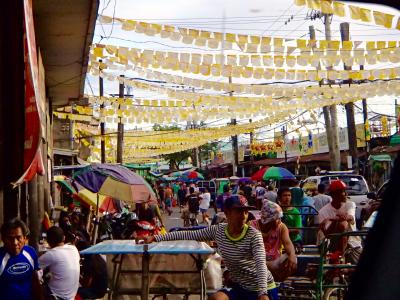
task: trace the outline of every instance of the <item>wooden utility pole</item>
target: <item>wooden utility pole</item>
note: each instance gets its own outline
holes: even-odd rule
[[[399,123],[397,118],[399,117],[397,111],[398,102],[397,101],[397,97],[395,100],[395,113],[396,123],[395,121],[396,125],[396,134],[397,134],[399,130],[399,126],[398,122]],[[363,104],[364,106],[364,101]],[[365,105],[366,107],[366,104]]]
[[[123,148],[124,140],[123,142],[124,136],[124,125],[122,122],[122,116],[119,116],[118,128],[117,137],[117,163],[118,163],[122,164],[123,160]],[[124,98],[125,90],[125,86],[123,82],[119,84],[119,98],[123,99]],[[125,76],[123,75],[119,76],[122,78]]]
[[[253,131],[250,131],[250,148],[253,143],[254,139],[254,135]],[[251,168],[253,167],[254,159],[254,157],[250,149],[250,154]],[[249,123],[252,123],[252,119],[249,119]]]
[[[331,124],[329,108],[328,106],[324,106],[323,108],[323,112],[325,125],[327,140],[328,144],[328,148],[329,154],[333,153],[332,143],[331,143],[329,138],[327,138],[332,136],[331,128]],[[316,40],[314,25],[310,25],[309,28],[310,40]],[[320,70],[321,67],[320,64],[319,65],[316,70]],[[332,164],[331,164],[331,168],[333,169]],[[331,159],[331,163],[332,163],[332,157]]]
[[[366,125],[368,122],[368,118],[367,99],[365,98],[362,99],[363,116],[364,126],[365,146],[366,157],[365,161],[364,174],[363,174],[369,184],[371,184],[370,178],[371,178],[369,169],[369,165],[368,161],[370,149],[369,148],[369,142],[367,139],[367,132]],[[360,70],[364,70],[364,66],[362,65],[360,65]]]
[[[101,120],[100,126],[101,134],[101,163],[105,163],[106,162],[105,153],[105,120]],[[100,97],[103,97],[104,93],[103,79],[100,75],[99,78],[99,93]],[[104,106],[103,102],[100,106],[100,111],[103,112],[104,112]],[[101,72],[101,68],[102,60],[100,60],[100,70]],[[102,115],[101,114],[101,119],[102,119],[106,116]]]
[[[339,134],[337,116],[337,109],[335,104],[329,106],[329,110],[327,106],[323,108],[325,121],[325,128],[331,128],[326,130],[331,163],[331,170],[341,170],[340,153],[340,149]],[[324,14],[325,34],[325,38],[327,41],[331,40],[331,19],[332,15],[328,14]],[[326,70],[332,70],[332,66],[328,66]]]
[[[287,149],[286,144],[287,128],[287,124],[285,124],[282,128],[282,135],[283,137],[285,150],[284,153],[285,168],[288,168],[288,164]]]
[[[199,147],[196,147],[192,149],[193,157],[192,165],[196,167],[201,167],[201,159],[199,151]],[[196,129],[197,127],[197,122],[195,121],[191,121],[191,129]]]
[[[357,175],[359,172],[358,155],[356,130],[354,112],[354,102],[350,102],[345,104],[346,115],[347,119],[348,145],[349,143],[349,153],[352,158],[352,169],[356,171]],[[345,22],[340,24],[340,29],[341,37],[342,41],[349,41],[349,23]],[[351,67],[344,65],[344,70],[351,70]],[[345,81],[346,84],[352,84],[350,79]]]
[[[239,164],[238,147],[238,137],[239,136],[235,135],[231,137],[232,139],[232,147],[234,156],[233,165],[233,175],[237,175],[238,170],[237,169]],[[237,123],[236,118],[232,118],[231,121],[231,125],[236,125]],[[228,77],[230,85],[232,82],[232,77],[230,76]],[[231,92],[230,90],[229,95],[232,96],[233,94],[232,90]]]

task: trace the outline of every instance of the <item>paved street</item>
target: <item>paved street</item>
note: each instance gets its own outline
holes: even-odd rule
[[[164,222],[166,226],[167,231],[174,227],[183,227],[183,221],[181,218],[181,214],[178,207],[173,207],[173,212],[170,217],[167,213],[162,214]],[[214,215],[214,210],[210,208],[208,211],[208,215],[209,215],[211,219]],[[201,213],[200,215],[199,213],[198,219],[199,223],[202,221]],[[201,225],[205,225],[203,224],[198,224]]]

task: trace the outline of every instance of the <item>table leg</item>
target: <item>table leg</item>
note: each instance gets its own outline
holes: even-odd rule
[[[111,285],[108,294],[108,299],[112,299],[112,295],[115,287],[115,281],[117,268],[118,260],[117,262],[118,256],[119,255],[115,255],[112,259],[113,266],[113,270],[112,274]]]
[[[141,300],[147,300],[149,296],[149,272],[150,256],[148,252],[148,246],[146,243],[143,248],[144,252],[142,256],[142,287]]]
[[[117,299],[118,295],[119,287],[119,281],[122,265],[123,260],[124,256],[123,254],[120,255],[120,259],[119,261],[117,260],[118,256],[118,254],[115,258],[115,261],[113,274],[112,285],[111,295],[112,295],[111,299]]]

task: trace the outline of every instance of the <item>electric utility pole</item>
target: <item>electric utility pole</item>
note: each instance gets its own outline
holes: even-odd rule
[[[328,106],[324,106],[323,108],[323,112],[325,125],[327,139],[328,145],[328,150],[330,155],[331,165],[331,169],[334,169],[334,166],[332,164],[332,160],[331,153],[333,153],[332,143],[330,139],[332,135],[331,124],[329,108]],[[310,40],[316,40],[315,30],[313,25],[311,25],[310,27],[309,25],[309,30]],[[317,68],[317,70],[318,70],[322,69],[321,68],[320,62]]]
[[[341,170],[340,153],[339,132],[338,128],[337,113],[337,109],[335,104],[323,108],[327,138],[332,170]],[[330,42],[331,39],[331,22],[332,14],[323,14],[324,19],[325,31],[325,39]],[[328,66],[326,70],[332,70],[332,66]]]
[[[356,171],[357,175],[359,172],[358,155],[356,130],[354,112],[354,102],[350,102],[345,104],[346,115],[347,119],[348,145],[349,143],[349,153],[352,158],[352,169]],[[340,24],[340,29],[341,37],[342,41],[349,41],[349,23],[345,22]],[[351,70],[351,67],[344,65],[344,70]],[[351,84],[351,79],[343,81],[347,84]]]
[[[235,135],[231,137],[232,139],[232,147],[234,156],[233,165],[233,175],[236,176],[237,174],[237,169],[239,164],[238,147],[238,137],[239,136]],[[231,121],[231,125],[236,125],[237,123],[236,118],[232,118]],[[233,83],[232,82],[232,78],[233,77],[229,76],[229,84]],[[231,90],[229,93],[229,94],[232,98],[233,93]]]
[[[199,147],[196,147],[192,150],[193,154],[193,165],[196,167],[201,167],[201,159],[199,153]],[[193,129],[196,129],[198,126],[196,121],[191,121],[191,124],[193,125],[189,126]]]
[[[252,129],[250,132],[250,148],[251,150],[251,145],[253,144],[254,140],[254,133]],[[254,158],[254,157],[251,151],[250,149],[250,156],[251,165],[253,168]],[[249,123],[252,123],[252,119],[249,119]]]
[[[105,155],[105,122],[104,117],[105,119],[104,112],[104,106],[103,101],[101,105],[100,104],[101,118],[100,128],[101,132],[101,163],[105,163],[106,162]],[[99,92],[100,98],[102,98],[104,94],[103,79],[99,74]],[[100,60],[100,72],[101,70],[102,60]]]
[[[330,110],[328,106],[324,106],[323,109],[324,120],[325,124],[325,128],[328,146],[328,151],[330,156],[331,168],[332,170],[336,170],[339,168],[334,163],[334,159],[332,158],[334,151],[332,139],[332,134],[331,119]],[[315,31],[314,27],[312,24],[309,28],[310,39],[312,40],[316,40]],[[319,64],[317,68],[317,70],[321,70],[321,65]],[[331,67],[327,67],[327,69],[331,69]]]
[[[364,127],[365,147],[366,157],[363,171],[363,175],[366,179],[369,184],[371,183],[370,181],[370,177],[369,166],[368,161],[370,149],[369,148],[369,142],[367,139],[367,132],[368,116],[367,99],[363,97],[362,101],[363,115]],[[360,64],[360,70],[364,70],[364,66]]]
[[[122,116],[119,116],[118,128],[117,135],[117,163],[118,163],[122,164],[123,160],[123,154],[124,134],[124,125],[122,122]],[[119,84],[119,97],[120,99],[124,99],[125,91],[125,86],[123,82]],[[124,78],[124,74],[119,77]],[[120,109],[120,104],[119,107]]]

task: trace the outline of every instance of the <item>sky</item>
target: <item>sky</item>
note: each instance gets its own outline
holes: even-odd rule
[[[321,19],[311,20],[306,16],[311,12],[305,7],[297,7],[292,0],[251,0],[247,1],[237,0],[224,1],[220,0],[172,0],[168,1],[162,0],[141,1],[123,0],[100,0],[99,14],[128,19],[215,31],[221,31],[237,33],[263,35],[288,38],[308,38],[309,25],[314,25],[317,39],[324,39],[324,25]],[[198,48],[156,37],[150,37],[132,32],[123,31],[117,23],[101,25],[98,21],[93,42],[107,44],[137,48],[171,51],[199,52]],[[333,17],[331,28],[332,32],[332,39],[340,39],[339,26],[341,22],[350,21],[350,40],[378,40],[398,40],[400,35],[398,30],[389,30],[373,24],[359,23],[349,19]],[[394,116],[394,97],[376,97],[368,100],[368,106],[369,112],[375,112]],[[98,78],[88,75],[86,85],[86,93],[98,95]],[[356,5],[398,15],[400,12],[394,9],[380,5],[373,5],[356,3]],[[105,82],[105,94],[118,94],[118,82]],[[256,136],[260,139],[267,139],[273,136],[273,131],[269,129],[277,126],[273,125],[259,130],[261,133]],[[344,108],[339,105],[338,110],[339,125],[346,124]],[[356,123],[362,123],[361,103],[356,101]],[[134,91],[135,96],[158,96],[145,91]],[[321,116],[318,123],[311,128],[323,130],[323,119]],[[150,129],[152,124],[138,124],[137,126],[143,129]],[[226,80],[226,78],[201,77],[202,79],[217,80]],[[216,126],[226,124],[228,120],[212,123]],[[391,67],[391,63],[372,66],[373,67]],[[296,128],[301,120],[294,120],[293,128]],[[115,128],[117,124],[107,124],[108,127]],[[248,137],[242,136],[240,141],[245,142]],[[309,115],[305,114],[304,119],[309,119]],[[248,120],[238,120],[243,123]],[[213,52],[220,53],[220,49]]]

